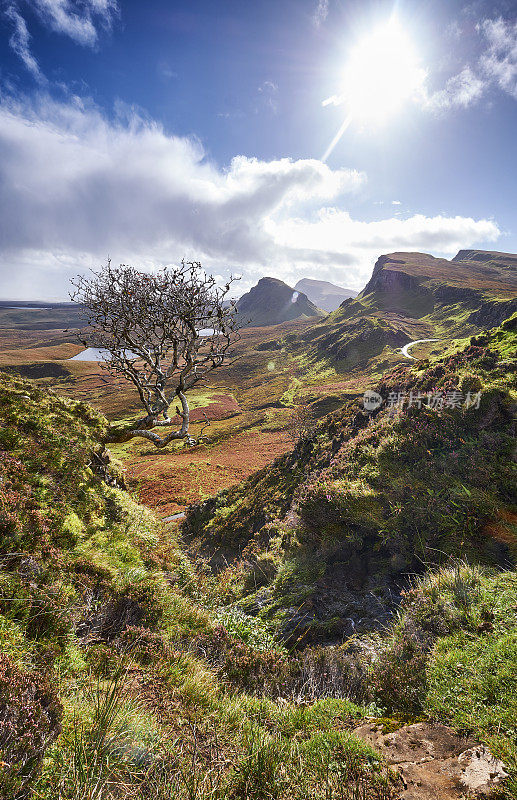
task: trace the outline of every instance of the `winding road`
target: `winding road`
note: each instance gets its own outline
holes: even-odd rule
[[[416,360],[415,357],[409,354],[408,350],[414,346],[414,345],[425,342],[440,341],[440,339],[434,338],[423,338],[425,339],[415,340],[410,342],[403,347],[401,349],[402,354],[407,358],[414,360]]]

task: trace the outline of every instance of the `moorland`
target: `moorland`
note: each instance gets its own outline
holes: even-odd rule
[[[517,255],[470,250],[449,261],[416,252],[381,255],[364,290],[327,315],[302,295],[299,314],[272,325],[245,300],[253,325],[243,328],[232,359],[191,391],[192,428],[209,418],[205,441],[189,449],[176,442],[159,451],[139,439],[103,447],[108,432],[140,415],[134,391],[97,363],[72,359],[84,349],[71,332],[81,324],[81,309],[71,304],[0,304],[0,660],[0,792],[4,798],[309,798],[438,800],[474,796],[517,797],[517,580],[515,569],[517,523],[515,425],[517,393]],[[377,392],[382,403],[369,410],[362,400],[366,391]],[[257,303],[262,314],[268,301],[262,284]],[[408,359],[401,350],[415,340]]]

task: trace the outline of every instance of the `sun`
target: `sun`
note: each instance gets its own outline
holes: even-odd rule
[[[353,47],[345,67],[342,89],[342,100],[353,120],[361,122],[383,122],[398,112],[402,107],[421,87],[425,78],[425,72],[420,65],[418,54],[408,33],[396,17],[391,17],[390,20],[377,28]]]

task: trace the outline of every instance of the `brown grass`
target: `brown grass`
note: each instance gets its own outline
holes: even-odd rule
[[[517,295],[517,275],[514,269],[509,268],[495,262],[461,261],[451,261],[420,253],[393,253],[388,256],[388,261],[383,269],[399,270],[421,278],[445,282],[457,286],[465,286],[472,289],[489,290],[496,290],[501,296],[510,297]]]
[[[154,509],[161,515],[166,516],[184,510],[186,506],[204,499],[244,479],[290,448],[291,444],[285,432],[254,431],[249,433],[240,433],[214,445],[202,445],[194,448],[175,451],[150,450],[147,441],[135,445],[126,461],[128,486],[137,491],[140,501]],[[120,455],[118,449],[113,448],[114,455]]]

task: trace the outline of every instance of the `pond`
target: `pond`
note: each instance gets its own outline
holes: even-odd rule
[[[68,360],[82,361],[95,362],[93,361],[102,362],[111,361],[111,353],[106,349],[89,347]],[[125,353],[130,357],[139,358],[129,350]]]
[[[110,355],[109,351],[103,348],[95,348],[91,347],[82,351],[68,360],[83,361],[87,361],[91,362],[96,361],[110,361]]]
[[[89,347],[67,360],[69,360],[93,362],[108,361],[110,360],[110,354],[108,350],[103,348],[99,348]],[[198,332],[201,337],[210,336],[215,332],[213,328],[205,328],[207,329],[202,329]],[[136,357],[131,351],[127,351],[128,355]]]

